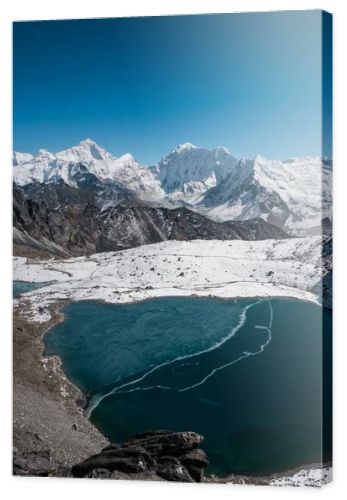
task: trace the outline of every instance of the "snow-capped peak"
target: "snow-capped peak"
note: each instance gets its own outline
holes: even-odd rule
[[[55,158],[54,154],[53,154],[46,149],[44,148],[40,148],[35,155],[35,158],[46,158],[50,160]]]
[[[253,160],[254,164],[264,164],[269,161],[264,157],[259,154],[257,154],[254,158]]]
[[[95,146],[97,146],[96,142],[89,138],[87,138],[85,139],[81,141],[80,141],[79,145],[88,147],[92,145]]]
[[[226,147],[222,146],[218,146],[213,150],[217,153],[231,154],[229,150]]]
[[[180,153],[184,151],[188,151],[193,149],[197,149],[197,146],[196,146],[189,142],[187,142],[182,144],[181,144],[176,147],[173,151],[174,152]]]
[[[134,163],[135,162],[137,163],[134,157],[131,153],[126,153],[121,156],[117,158],[117,161],[122,162]]]
[[[178,201],[188,201],[193,204],[197,198],[217,183],[233,169],[237,162],[227,150],[219,148],[212,150],[195,146],[190,143],[184,143],[177,147],[170,153],[161,159],[155,169],[162,186],[171,197]]]
[[[105,161],[113,159],[113,156],[107,151],[90,139],[85,139],[75,146],[71,148],[58,152],[56,156],[58,160],[74,162],[86,162],[88,163],[95,160],[103,160]]]

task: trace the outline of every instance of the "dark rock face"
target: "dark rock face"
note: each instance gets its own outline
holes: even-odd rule
[[[114,444],[106,447],[99,453],[72,467],[71,473],[76,477],[127,479],[138,479],[161,480],[189,482],[201,482],[204,478],[204,470],[209,464],[205,451],[197,447],[203,442],[203,437],[193,432],[152,431],[137,435],[132,439],[121,445]]]
[[[77,189],[62,183],[54,186],[32,184],[24,188],[15,187],[13,199],[14,251],[16,255],[50,256],[63,257],[109,251],[115,251],[168,240],[178,240],[185,241],[197,239],[207,239],[230,240],[234,239],[257,240],[272,238],[278,239],[288,237],[284,231],[261,219],[238,221],[217,222],[183,207],[172,209],[147,205],[124,191],[116,193],[113,206],[105,205],[92,188]],[[112,188],[108,186],[105,190]]]
[[[156,431],[154,432],[150,431],[148,432],[138,434],[126,443],[126,446],[141,446],[156,456],[179,456],[188,452],[198,447],[203,441],[203,437],[193,432],[182,432]]]

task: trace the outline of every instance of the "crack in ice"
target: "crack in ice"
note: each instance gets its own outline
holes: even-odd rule
[[[91,414],[104,399],[114,394],[125,394],[140,391],[146,391],[154,389],[173,390],[180,392],[184,392],[195,388],[203,384],[217,372],[241,360],[261,353],[271,341],[271,331],[273,319],[273,309],[270,301],[267,301],[270,309],[270,320],[268,326],[256,325],[256,328],[263,329],[268,331],[268,338],[266,342],[260,346],[259,350],[253,353],[252,352],[244,351],[242,356],[232,361],[215,368],[201,380],[195,384],[179,389],[174,387],[158,385],[145,387],[137,387],[123,391],[121,389],[135,384],[141,382],[151,374],[163,367],[174,363],[178,361],[184,360],[210,352],[217,349],[227,342],[231,338],[235,336],[245,323],[247,315],[247,311],[252,307],[265,301],[261,299],[245,307],[241,313],[239,322],[231,331],[228,335],[215,344],[208,348],[188,355],[180,356],[172,360],[168,360],[160,364],[155,366],[138,378],[123,384],[114,388],[110,391],[104,394],[97,394],[92,397],[85,412],[87,418],[90,418]]]

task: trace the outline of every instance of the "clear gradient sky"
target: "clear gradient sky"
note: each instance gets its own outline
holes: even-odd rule
[[[252,157],[259,153],[265,157],[282,159],[292,156],[321,154],[321,97],[322,93],[321,28],[321,11],[287,12],[67,21],[23,22],[14,24],[14,150],[34,153],[39,147],[55,151],[67,148],[88,137],[115,154],[130,152],[142,163],[152,164],[178,144],[186,142],[209,148],[221,145],[228,147],[236,157]]]

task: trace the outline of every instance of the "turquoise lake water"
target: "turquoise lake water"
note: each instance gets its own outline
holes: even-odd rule
[[[268,300],[246,299],[227,301],[209,298],[170,298],[151,299],[137,304],[115,305],[92,302],[80,302],[64,307],[65,321],[48,332],[45,337],[45,353],[60,355],[66,375],[88,396],[90,419],[111,441],[121,442],[138,432],[152,429],[191,430],[201,433],[205,438],[203,446],[210,459],[209,471],[218,474],[239,473],[260,474],[282,470],[306,463],[331,459],[331,312],[313,304],[293,300],[275,299]]]
[[[47,285],[47,283],[36,283],[21,281],[13,281],[13,298],[15,298],[22,294],[30,291],[35,289],[42,288],[42,287]]]

